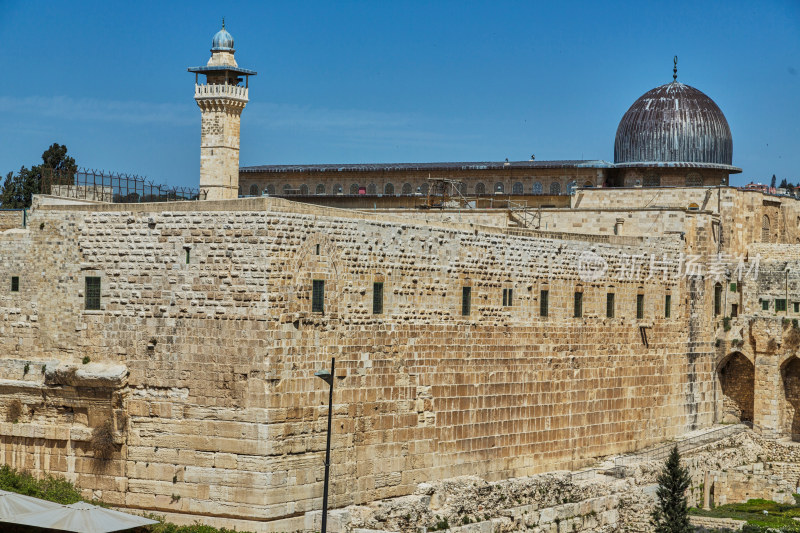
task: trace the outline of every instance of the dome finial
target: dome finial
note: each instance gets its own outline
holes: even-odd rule
[[[222,29],[225,29],[225,20],[223,15],[222,20]]]
[[[673,79],[674,83],[677,79],[677,67],[678,57],[676,54],[674,57]]]

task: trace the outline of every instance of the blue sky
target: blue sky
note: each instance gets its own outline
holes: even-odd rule
[[[0,101],[0,171],[4,172],[37,163],[43,150],[53,142],[66,144],[79,165],[137,174],[171,185],[196,185],[199,174],[199,110],[193,100],[193,77],[185,68],[205,64],[222,15],[235,40],[239,65],[259,72],[251,81],[250,101],[242,116],[241,164],[461,161],[519,159],[612,159],[616,125],[631,103],[647,90],[672,80],[672,56],[679,55],[679,80],[698,88],[716,100],[728,119],[734,138],[734,164],[745,169],[733,181],[766,180],[773,174],[800,182],[800,0],[648,2],[444,2],[146,2],[81,2],[0,0],[0,29],[5,36]]]

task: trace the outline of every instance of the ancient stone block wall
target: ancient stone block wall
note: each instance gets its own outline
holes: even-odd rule
[[[22,209],[15,209],[13,210],[0,210],[0,231],[4,231],[8,229],[22,228],[24,220],[24,213]]]
[[[682,240],[623,237],[581,240],[440,223],[421,224],[374,214],[346,212],[268,198],[231,202],[181,203],[153,206],[41,206],[32,216],[28,231],[0,234],[0,280],[23,270],[20,294],[2,294],[0,408],[8,414],[15,399],[22,405],[16,419],[0,423],[0,456],[14,467],[65,473],[87,491],[115,504],[189,514],[288,521],[320,506],[327,389],[313,374],[336,357],[332,500],[335,507],[411,493],[420,481],[472,474],[491,480],[582,465],[596,456],[636,449],[711,423],[713,415],[712,332],[701,325],[710,302],[702,282],[688,288],[674,277],[585,282],[579,276],[580,255],[592,249],[615,271],[624,256],[656,251],[677,260]],[[111,459],[97,459],[91,433],[111,419],[118,445]],[[101,278],[101,309],[86,311],[86,276]],[[325,281],[324,311],[312,312],[312,280]],[[372,314],[374,282],[384,283],[383,313]],[[469,315],[462,315],[462,287],[472,287]],[[607,292],[615,292],[615,317],[606,318]],[[582,294],[582,316],[574,317],[575,293]],[[663,317],[666,291],[672,296],[671,317]],[[542,290],[548,291],[548,316],[541,316]],[[503,306],[503,289],[512,289],[512,304]],[[643,294],[644,316],[637,319],[637,298]]]

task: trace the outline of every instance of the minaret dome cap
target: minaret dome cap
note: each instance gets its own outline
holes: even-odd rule
[[[234,41],[232,35],[225,29],[224,18],[222,28],[222,29],[215,34],[212,41],[212,47],[211,51],[227,51],[234,52]]]

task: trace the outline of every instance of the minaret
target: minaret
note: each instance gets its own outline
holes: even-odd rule
[[[210,59],[205,67],[192,67],[187,70],[195,73],[195,99],[202,113],[201,138],[200,199],[214,200],[225,199],[234,199],[238,197],[240,129],[240,116],[248,100],[249,75],[257,75],[255,71],[239,68],[234,57],[234,42],[232,37],[226,30],[223,18],[222,28],[213,38]],[[198,78],[201,74],[206,76],[206,83],[201,85]],[[244,79],[244,86],[240,85]]]

